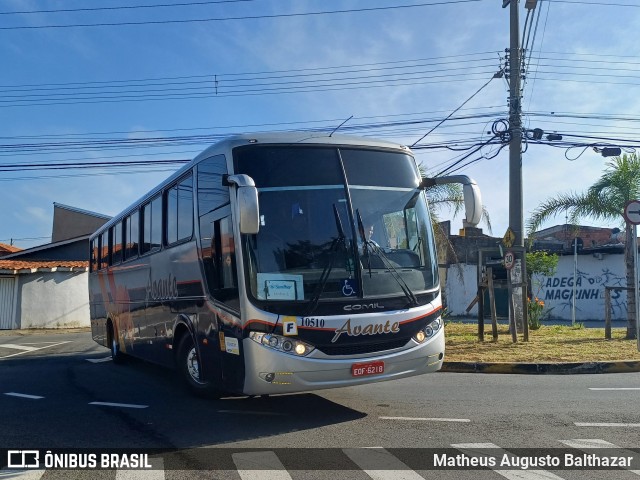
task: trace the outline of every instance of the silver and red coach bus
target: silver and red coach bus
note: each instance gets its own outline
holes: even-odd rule
[[[423,180],[408,147],[370,139],[305,133],[238,135],[213,145],[92,235],[89,284],[92,339],[110,349],[114,363],[130,356],[176,368],[192,391],[254,395],[283,393],[362,384],[437,371],[441,367],[445,350],[437,256]],[[481,208],[477,185],[466,177],[435,179],[441,183],[463,180],[468,224],[478,224]]]

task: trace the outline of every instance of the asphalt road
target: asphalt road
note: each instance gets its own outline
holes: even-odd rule
[[[145,471],[116,468],[89,471],[33,470],[9,474],[0,470],[0,478],[111,478],[232,478],[237,479],[340,478],[413,479],[426,478],[613,479],[639,478],[640,463],[623,470],[493,468],[482,470],[444,467],[434,470],[424,466],[425,457],[432,461],[434,452],[443,452],[448,460],[456,455],[478,458],[514,453],[516,458],[561,455],[571,446],[571,452],[594,452],[590,447],[607,447],[618,456],[631,455],[639,462],[640,454],[629,451],[640,447],[640,374],[572,375],[501,375],[441,373],[358,387],[265,398],[234,398],[215,401],[193,397],[184,390],[171,371],[134,360],[120,366],[111,363],[106,349],[93,343],[88,333],[51,335],[0,336],[0,448],[84,452],[88,449],[126,449],[130,452],[148,452],[155,459],[167,452],[157,469]],[[7,464],[0,456],[0,466]]]

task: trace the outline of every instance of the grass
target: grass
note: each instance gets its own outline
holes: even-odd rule
[[[493,341],[491,324],[485,325],[484,343],[477,339],[477,324],[450,322],[445,325],[446,341],[445,362],[480,362],[574,362],[609,361],[634,360],[640,361],[636,340],[625,340],[626,329],[612,329],[612,340],[605,340],[604,328],[584,328],[580,326],[542,326],[539,330],[529,330],[529,341],[524,343],[522,334],[518,334],[518,343],[512,343],[512,338],[507,325],[498,325],[498,341]]]

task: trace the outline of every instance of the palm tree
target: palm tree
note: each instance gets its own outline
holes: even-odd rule
[[[560,194],[545,201],[536,209],[528,223],[529,235],[537,230],[543,222],[556,215],[565,212],[569,213],[568,222],[576,225],[581,218],[588,217],[598,220],[621,221],[626,202],[640,198],[640,157],[635,153],[629,155],[625,154],[620,157],[613,157],[607,164],[601,177],[584,193],[570,193]],[[635,277],[632,247],[633,237],[632,229],[626,224],[625,260],[627,288],[635,288]],[[635,317],[635,296],[628,294],[627,299],[628,308],[627,315],[628,321],[626,339],[636,338]]]

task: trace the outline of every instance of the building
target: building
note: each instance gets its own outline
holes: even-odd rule
[[[0,257],[14,253],[18,252],[23,249],[8,244],[2,243],[0,243]]]
[[[573,250],[574,239],[577,239],[577,245],[578,249],[599,247],[605,245],[619,244],[624,241],[624,236],[618,228],[606,228],[587,226],[582,226],[567,224],[550,227],[536,232],[531,235],[533,242],[533,249],[559,252]]]
[[[19,250],[3,255],[0,259],[0,329],[80,327],[90,325],[89,317],[88,281],[89,235],[111,217],[59,204],[54,202],[54,216],[51,243],[23,250]]]

